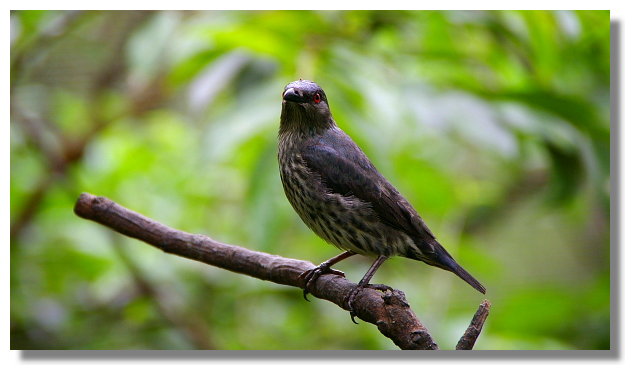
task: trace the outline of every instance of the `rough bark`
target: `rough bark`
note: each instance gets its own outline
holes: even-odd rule
[[[301,288],[305,287],[304,282],[299,276],[305,271],[316,267],[311,262],[281,257],[219,242],[204,235],[188,233],[171,228],[128,209],[106,198],[84,193],[77,200],[74,210],[78,216],[97,222],[127,236],[143,241],[168,253],[195,260],[224,269],[280,284]],[[394,342],[400,349],[421,349],[434,350],[439,348],[429,333],[410,308],[402,291],[394,290],[382,291],[366,288],[353,300],[353,306],[359,318],[378,327],[379,331]],[[356,285],[340,275],[327,274],[322,276],[307,290],[316,297],[330,301],[345,309],[345,298]],[[480,307],[468,330],[459,343],[456,349],[472,349],[489,311],[489,302],[485,301]]]

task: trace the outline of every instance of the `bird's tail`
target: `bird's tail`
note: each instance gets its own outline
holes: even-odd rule
[[[444,249],[442,245],[435,241],[428,245],[434,247],[434,254],[431,259],[426,259],[422,261],[432,265],[452,272],[469,284],[478,291],[484,294],[486,293],[486,288],[456,262],[448,252]]]

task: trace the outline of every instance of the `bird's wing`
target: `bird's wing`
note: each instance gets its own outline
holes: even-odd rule
[[[300,154],[306,165],[312,172],[316,174],[330,191],[345,196],[354,196],[363,201],[370,203],[382,222],[392,227],[413,235],[429,240],[434,239],[433,234],[407,200],[381,175],[358,147],[351,142],[345,145],[328,145],[321,142],[305,146],[300,150]]]

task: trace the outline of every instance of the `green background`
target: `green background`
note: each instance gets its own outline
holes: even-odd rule
[[[486,286],[493,309],[475,349],[610,349],[610,20],[608,11],[213,11],[107,12],[16,11],[11,13],[11,343],[12,349],[397,349],[369,323],[351,324],[348,313],[323,300],[304,301],[299,289],[268,283],[167,254],[75,216],[71,208],[81,191],[104,196],[169,226],[261,251],[318,263],[339,253],[303,226],[283,195],[276,163],[276,145],[282,88],[298,77],[317,81],[326,91],[336,122],[360,145],[381,172],[409,199],[445,247]],[[404,290],[412,308],[443,349],[453,348],[483,297],[454,275],[411,260],[395,258],[385,263],[372,280]],[[372,260],[358,255],[337,265],[353,282],[360,279]]]

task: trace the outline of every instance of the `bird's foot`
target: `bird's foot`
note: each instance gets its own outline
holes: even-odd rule
[[[333,274],[345,277],[344,272],[330,268],[328,264],[323,263],[318,266],[312,269],[306,271],[302,273],[299,277],[305,281],[305,287],[303,292],[303,296],[305,300],[309,301],[307,297],[309,287],[312,287],[320,276],[324,274]]]
[[[353,302],[359,292],[364,289],[365,285],[360,285],[358,284],[349,292],[345,299],[345,307],[350,313],[351,318],[353,322],[353,323],[358,324],[355,320],[356,314],[353,307]]]
[[[393,291],[392,287],[382,284],[374,284],[360,285],[358,284],[350,291],[346,297],[345,302],[345,306],[350,313],[353,323],[358,324],[355,320],[355,318],[357,315],[353,307],[353,302],[357,295],[365,288],[369,288],[385,292],[389,291]]]

